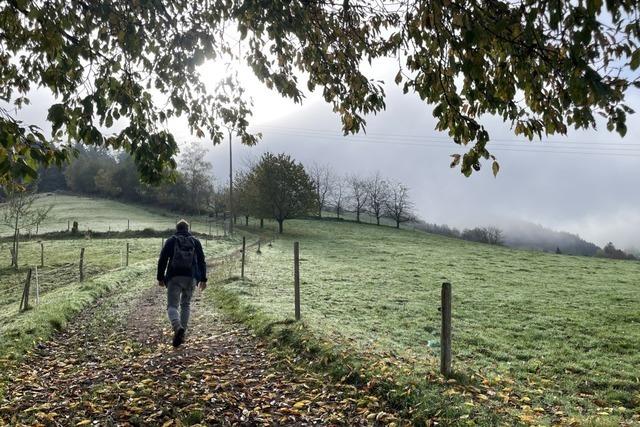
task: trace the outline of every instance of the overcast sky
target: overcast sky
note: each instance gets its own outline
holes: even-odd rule
[[[603,122],[597,131],[573,131],[567,136],[553,136],[546,142],[529,142],[514,136],[509,127],[498,119],[487,117],[482,121],[491,131],[493,141],[488,148],[497,155],[501,168],[497,178],[493,177],[489,161],[482,170],[468,178],[449,166],[451,153],[464,152],[449,140],[446,134],[434,131],[435,122],[431,114],[432,109],[413,95],[403,95],[395,85],[387,85],[387,110],[368,119],[367,134],[350,137],[341,136],[339,119],[318,95],[311,94],[302,106],[297,106],[260,87],[251,76],[245,74],[245,81],[255,97],[255,129],[263,133],[263,140],[258,146],[250,148],[235,144],[234,156],[237,165],[266,151],[287,153],[306,164],[316,162],[330,165],[339,174],[355,172],[366,175],[378,171],[390,178],[408,184],[418,213],[426,221],[462,227],[481,225],[499,225],[511,220],[524,220],[575,233],[602,246],[610,241],[623,248],[640,247],[640,193],[637,186],[640,181],[640,116],[634,115],[628,119],[628,132],[625,138],[607,131]],[[220,182],[226,182],[228,171],[228,147],[226,143],[211,150],[211,159]],[[629,92],[628,100],[633,109],[640,111],[640,92]],[[383,65],[376,76],[392,82],[393,70]]]
[[[357,173],[364,175],[379,171],[388,178],[408,184],[419,216],[429,222],[444,223],[458,227],[505,224],[509,220],[524,220],[575,233],[599,245],[612,241],[621,248],[640,247],[640,196],[637,186],[640,181],[640,115],[629,117],[627,137],[607,132],[603,122],[598,131],[572,132],[566,137],[554,136],[551,142],[527,142],[514,136],[507,125],[494,118],[486,117],[481,120],[491,131],[490,151],[497,155],[502,170],[494,179],[488,161],[481,171],[466,179],[457,169],[449,169],[450,154],[463,152],[442,133],[435,132],[431,109],[414,95],[403,95],[395,85],[387,85],[387,110],[368,119],[367,134],[342,138],[338,119],[317,94],[309,94],[302,106],[296,105],[261,86],[251,74],[245,70],[239,73],[255,101],[253,129],[263,133],[263,140],[255,147],[244,147],[234,144],[234,158],[237,165],[266,151],[285,152],[306,164],[329,164],[338,174]],[[228,173],[228,144],[215,147],[203,141],[210,149],[209,155],[219,184],[226,184]],[[26,121],[43,124],[52,97],[39,93],[32,96],[32,105],[19,115]],[[373,72],[376,77],[392,82],[394,74],[392,64],[377,63]],[[211,64],[202,69],[212,88],[222,73],[222,67]],[[183,122],[173,121],[170,129],[183,141],[193,140]],[[628,92],[628,104],[640,112],[640,92]]]

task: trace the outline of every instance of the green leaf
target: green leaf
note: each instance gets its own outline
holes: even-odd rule
[[[631,69],[635,71],[639,66],[640,68],[640,48],[634,51],[631,58],[630,65]]]

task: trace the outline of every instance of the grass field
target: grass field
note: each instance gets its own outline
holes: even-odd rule
[[[7,356],[18,357],[40,339],[44,339],[53,331],[62,327],[71,316],[100,295],[111,290],[116,286],[124,286],[136,275],[145,274],[150,286],[154,285],[155,275],[154,266],[163,241],[160,237],[148,238],[130,238],[88,239],[81,234],[77,236],[62,235],[60,240],[32,236],[28,241],[24,235],[20,245],[18,271],[10,267],[10,240],[5,238],[0,244],[0,302],[0,359]],[[127,230],[126,218],[130,219],[130,230],[150,228],[161,230],[174,228],[175,215],[107,200],[50,194],[42,197],[35,203],[41,206],[53,205],[53,208],[39,232],[67,230],[67,219],[79,221],[81,232],[86,228],[94,231]],[[209,256],[222,256],[239,248],[240,240],[227,238],[204,241]],[[22,313],[18,312],[27,272],[31,267],[32,273],[30,300],[31,309]],[[84,283],[79,283],[79,260],[81,248],[84,248]],[[36,305],[36,266],[40,297],[40,303]],[[130,249],[129,268],[125,268],[127,242]],[[205,224],[194,218],[201,231],[205,232]],[[40,266],[41,260],[41,242],[44,249],[44,266]],[[9,229],[5,228],[3,232],[6,236]]]
[[[81,233],[87,230],[104,232],[109,230],[114,231],[126,231],[128,225],[131,230],[141,230],[147,228],[162,230],[172,229],[180,215],[161,209],[127,204],[105,199],[47,193],[38,199],[34,205],[39,207],[52,206],[52,210],[44,222],[39,228],[39,233],[67,230],[68,222],[78,221]],[[208,232],[208,228],[204,217],[187,216],[197,232]],[[0,236],[8,236],[12,234],[12,229],[3,226],[0,230]],[[221,229],[212,229],[212,235],[216,232],[222,233]],[[28,230],[21,230],[21,234],[27,234]],[[36,234],[34,229],[31,234]]]
[[[247,280],[238,280],[238,261],[221,265],[215,273],[220,290],[257,309],[269,326],[288,325],[293,315],[292,242],[301,241],[302,313],[304,327],[312,335],[307,339],[328,342],[337,354],[347,355],[350,368],[370,375],[368,387],[381,389],[393,402],[407,401],[408,414],[417,420],[436,417],[444,424],[567,424],[616,425],[640,422],[640,263],[547,254],[482,245],[413,231],[333,221],[286,221],[284,234],[269,246],[263,244],[260,256],[248,249]],[[40,246],[36,240],[21,245],[21,270],[16,273],[2,265],[0,274],[0,341],[22,352],[110,287],[151,274],[161,242],[159,238],[81,240],[45,240],[45,266],[40,272],[43,305],[18,315],[20,289],[27,267],[40,263]],[[132,228],[170,228],[175,216],[109,201],[50,195],[39,203],[48,203],[53,197],[54,207],[45,230],[65,230],[68,216],[96,231],[126,227],[128,217]],[[445,382],[438,373],[440,285],[444,280],[453,283],[453,345],[455,381]],[[205,249],[209,257],[221,256],[237,249],[243,233],[253,243],[258,232],[272,238],[273,224],[267,223],[265,230],[241,227],[234,239],[211,241]],[[77,281],[77,263],[80,247],[84,247],[88,281],[81,286]],[[131,243],[130,269],[121,268],[121,253],[127,241]],[[8,254],[8,242],[0,243],[0,253]]]
[[[252,254],[247,272],[249,280],[231,282],[226,287],[277,321],[293,317],[292,241],[301,241],[302,313],[305,324],[316,334],[353,349],[367,361],[392,358],[401,383],[416,384],[416,393],[424,396],[428,416],[444,411],[457,418],[491,421],[500,410],[524,422],[549,423],[590,421],[615,425],[640,413],[640,263],[548,254],[495,247],[421,233],[373,226],[319,221],[289,221],[286,235],[258,255]],[[486,386],[467,396],[424,380],[438,371],[440,286],[444,280],[453,283],[453,335],[454,367],[461,381]]]

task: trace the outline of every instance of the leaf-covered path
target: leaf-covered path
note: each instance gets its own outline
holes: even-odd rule
[[[170,345],[171,335],[164,314],[165,297],[161,288],[148,290],[140,297],[107,298],[85,311],[51,341],[39,344],[34,351],[18,364],[9,367],[7,376],[12,378],[0,403],[0,424],[83,425],[244,425],[327,425],[338,424],[361,425],[373,422],[372,409],[380,422],[394,422],[393,416],[373,407],[371,401],[361,409],[349,386],[335,384],[326,377],[308,373],[295,365],[271,354],[262,343],[243,328],[226,320],[198,296],[194,298],[192,318],[186,344],[175,350]]]

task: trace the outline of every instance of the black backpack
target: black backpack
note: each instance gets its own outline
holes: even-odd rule
[[[194,262],[195,252],[195,244],[192,238],[187,236],[175,236],[174,248],[173,255],[171,259],[171,268],[173,275],[188,276],[192,276],[192,267]]]

